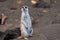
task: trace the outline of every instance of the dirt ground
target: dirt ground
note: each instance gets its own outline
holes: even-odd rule
[[[31,40],[60,40],[60,0],[53,0],[54,2],[51,7],[52,8],[37,8],[33,7],[30,1],[31,0],[23,0],[20,2],[19,2],[16,0],[7,0],[4,2],[0,2],[0,14],[3,13],[7,16],[7,19],[5,24],[4,25],[0,25],[0,31],[5,32],[6,30],[15,28],[20,27],[20,20],[21,12],[20,8],[24,5],[26,5],[30,7],[29,11],[30,13],[30,15],[33,20],[32,19],[33,23],[33,28],[34,30],[33,37],[28,38]],[[11,39],[14,40],[22,40],[20,39]],[[2,40],[2,38],[0,35],[0,40]],[[12,8],[15,8],[15,10],[12,10]]]

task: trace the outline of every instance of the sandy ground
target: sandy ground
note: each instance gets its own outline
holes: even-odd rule
[[[25,0],[27,1],[21,0],[23,1],[19,3],[18,4],[16,0],[8,0],[4,2],[0,2],[0,14],[3,13],[8,17],[6,21],[5,25],[0,25],[0,31],[4,32],[8,29],[12,29],[16,27],[19,27],[20,23],[21,9],[20,11],[21,6],[26,5],[27,5],[31,8],[29,9],[31,17],[33,20],[33,26],[34,32],[33,37],[28,38],[31,40],[60,40],[60,0],[54,0],[55,3],[53,3],[51,8],[46,9],[40,8],[35,8],[31,5],[30,1]],[[11,8],[16,8],[16,10],[11,10]],[[16,40],[22,40],[20,39],[13,39]],[[0,36],[0,40],[3,40],[1,38]]]

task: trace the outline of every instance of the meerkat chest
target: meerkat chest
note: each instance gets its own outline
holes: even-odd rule
[[[32,21],[31,20],[29,15],[24,15],[24,19],[23,17],[24,21],[28,22]]]

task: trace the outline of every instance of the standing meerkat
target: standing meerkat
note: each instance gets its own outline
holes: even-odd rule
[[[27,6],[23,6],[21,9],[22,12],[21,17],[21,22],[20,26],[21,30],[21,38],[23,38],[27,40],[28,40],[28,37],[32,36],[33,32],[32,23],[30,17],[28,8],[30,7]]]

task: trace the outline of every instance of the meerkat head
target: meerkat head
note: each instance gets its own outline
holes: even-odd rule
[[[27,12],[29,8],[28,6],[23,6],[21,9],[22,12]]]

